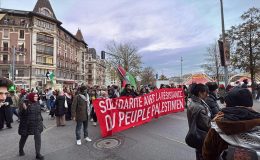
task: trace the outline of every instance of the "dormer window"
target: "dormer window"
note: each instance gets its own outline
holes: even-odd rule
[[[49,9],[45,8],[41,8],[40,11],[40,13],[48,17],[53,17],[53,15],[51,11]]]

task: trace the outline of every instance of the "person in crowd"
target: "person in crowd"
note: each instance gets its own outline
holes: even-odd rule
[[[228,84],[226,87],[226,93],[230,91],[234,88],[231,84]]]
[[[68,121],[72,120],[71,119],[71,108],[73,97],[72,98],[72,93],[66,88],[64,89],[64,93],[67,103],[68,107],[66,113],[65,119]]]
[[[146,91],[145,87],[141,87],[139,94],[141,96],[147,94]]]
[[[118,87],[114,85],[108,89],[108,92],[109,98],[116,98],[120,96],[118,91]]]
[[[183,90],[185,98],[184,101],[185,99],[185,108],[189,107],[188,106],[188,96],[189,92],[188,94],[188,89],[186,85],[183,85]]]
[[[206,102],[210,109],[211,115],[212,120],[215,116],[220,110],[220,108],[217,102],[218,98],[217,99],[218,86],[216,82],[207,82],[206,84],[209,89],[209,96],[207,97],[205,102]]]
[[[24,146],[29,135],[34,135],[35,147],[36,155],[36,159],[43,160],[44,160],[44,156],[42,156],[40,152],[41,148],[41,134],[43,130],[43,119],[41,113],[41,107],[38,101],[38,95],[35,93],[31,93],[27,95],[27,100],[24,100],[20,107],[19,105],[20,122],[18,130],[19,135],[21,135],[21,137],[19,143],[19,153],[20,157],[25,155],[24,150]]]
[[[260,101],[260,84],[258,84],[257,87],[256,91],[257,89],[257,93],[256,100]]]
[[[224,103],[224,98],[226,94],[226,92],[224,84],[220,84],[219,87],[218,91],[218,95],[219,99],[222,104]]]
[[[166,88],[167,87],[163,84],[161,84],[160,87],[160,89]]]
[[[134,97],[139,96],[134,86],[131,86],[132,93],[134,94]]]
[[[56,123],[57,127],[61,126],[65,126],[65,113],[66,115],[65,101],[66,99],[63,91],[59,91],[58,94],[57,98],[56,96],[55,107],[55,111]]]
[[[16,120],[19,121],[19,116],[17,111],[19,102],[19,98],[16,94],[14,89],[9,89],[9,93],[10,93],[13,104],[11,105],[12,113],[12,114],[16,115],[18,119]]]
[[[243,81],[243,85],[242,83],[241,88],[248,88],[248,79],[244,79]]]
[[[137,95],[132,91],[131,86],[130,84],[126,84],[125,87],[121,93],[121,96],[130,96],[134,97]]]
[[[240,81],[236,81],[235,84],[235,86],[231,89],[237,89],[241,88],[241,84]]]
[[[8,91],[6,94],[6,98],[4,102],[1,104],[0,113],[0,130],[3,129],[4,125],[4,123],[6,123],[6,127],[10,129],[12,128],[11,123],[13,123],[12,113],[12,109],[11,107],[13,103],[12,99]]]
[[[6,116],[5,117],[6,113],[6,105],[9,105],[6,102],[7,97],[8,93],[8,88],[12,86],[13,85],[12,81],[11,81],[8,79],[4,77],[0,77],[0,130],[2,130],[3,129]]]
[[[188,105],[187,114],[188,122],[189,126],[189,130],[193,129],[191,127],[192,122],[193,123],[195,123],[197,128],[200,130],[198,137],[202,137],[199,142],[198,144],[192,144],[192,146],[196,146],[195,151],[196,149],[196,160],[203,160],[202,154],[202,150],[203,142],[209,129],[210,129],[210,125],[211,117],[209,109],[205,102],[206,99],[208,95],[208,88],[206,85],[202,84],[193,84],[190,89],[192,95],[191,98],[191,102],[189,106]],[[197,116],[196,117],[196,118],[193,117]]]
[[[259,129],[260,121],[260,113],[253,110],[253,100],[251,92],[248,89],[242,88],[230,91],[225,98],[226,108],[223,108],[216,116],[208,133],[204,142],[203,149],[203,156],[205,160],[213,160],[226,159],[227,154],[233,154],[227,149],[231,146],[235,146],[245,148],[257,153],[260,157],[260,149],[259,151],[260,141]],[[243,154],[240,154],[240,158],[243,158]]]
[[[47,89],[46,95],[47,107],[49,111],[51,109],[50,102],[50,98],[52,94],[53,96],[53,93],[52,88],[48,88],[50,89]]]
[[[98,98],[96,91],[97,90],[91,90],[90,93],[89,97],[90,99],[90,107],[89,108],[91,109],[90,116],[90,120],[92,121],[92,125],[95,126],[97,125],[97,118],[93,105],[93,101],[97,98]]]
[[[114,93],[114,98],[120,97],[119,87],[115,85],[113,85]]]
[[[56,99],[55,98],[55,94],[53,94],[52,96],[51,94],[50,101],[50,105],[51,109],[49,113],[49,114],[51,117],[51,119],[55,119],[54,115],[55,117],[55,106],[56,108],[55,103]]]
[[[81,86],[79,89],[79,94],[74,97],[76,98],[73,98],[72,107],[72,117],[75,122],[76,120],[76,132],[75,130],[76,136],[76,143],[77,145],[81,145],[81,129],[83,125],[83,127],[84,139],[89,142],[92,141],[88,136],[88,113],[87,111],[89,103],[89,98],[87,92],[87,87],[85,86]]]

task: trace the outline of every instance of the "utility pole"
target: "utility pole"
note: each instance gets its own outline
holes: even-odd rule
[[[181,84],[183,82],[182,79],[182,69],[183,57],[181,57]]]
[[[224,57],[225,63],[224,67],[225,81],[225,87],[227,87],[228,83],[228,69],[226,61],[226,57],[225,48],[226,44],[225,37],[225,32],[224,17],[223,4],[223,0],[220,0],[221,6],[221,14],[222,30],[222,37],[223,43]]]

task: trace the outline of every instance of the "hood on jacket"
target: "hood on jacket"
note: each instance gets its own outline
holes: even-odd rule
[[[239,115],[235,118],[237,119],[230,119],[226,118],[229,117],[231,114],[225,111],[225,110],[218,113],[214,119],[218,127],[227,135],[239,134],[242,133],[247,132],[251,130],[255,127],[260,125],[260,113],[253,111],[249,111],[251,110],[244,107],[234,107],[236,108],[240,108],[247,109],[248,111],[245,115],[239,116]],[[229,116],[227,116],[228,114]]]

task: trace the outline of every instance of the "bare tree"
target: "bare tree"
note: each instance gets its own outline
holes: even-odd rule
[[[115,65],[120,65],[128,72],[129,72],[135,76],[139,74],[141,69],[141,64],[142,64],[140,55],[138,55],[138,51],[137,47],[136,47],[130,43],[117,43],[114,41],[111,42],[111,43],[107,45],[107,52],[111,53],[112,54],[116,56],[109,56],[108,60]]]
[[[146,84],[153,84],[155,81],[155,70],[151,67],[145,67],[142,71],[140,75],[141,80],[141,84],[145,85]]]
[[[215,44],[211,44],[207,49],[207,53],[205,55],[205,61],[206,63],[201,66],[208,75],[213,75],[216,77],[218,84],[219,82],[219,76],[222,72],[223,74],[223,68],[221,66],[220,60],[220,56],[218,52],[217,45],[217,43],[213,43]]]

